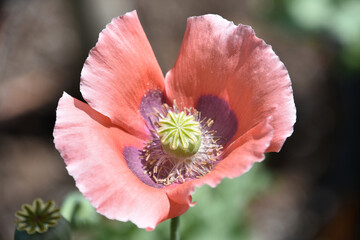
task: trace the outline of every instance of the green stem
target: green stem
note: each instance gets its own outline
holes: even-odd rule
[[[171,219],[170,234],[170,240],[180,240],[180,235],[179,226],[180,218],[179,216]]]

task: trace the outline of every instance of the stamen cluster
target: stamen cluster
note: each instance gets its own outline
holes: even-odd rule
[[[192,179],[199,178],[205,175],[211,171],[215,165],[219,155],[223,147],[217,143],[220,138],[215,135],[217,131],[211,130],[214,120],[206,117],[202,118],[200,112],[193,108],[185,108],[181,111],[174,102],[173,107],[169,107],[167,104],[163,104],[162,109],[154,109],[154,115],[156,119],[154,123],[155,128],[152,132],[153,138],[147,143],[142,151],[142,156],[144,163],[144,173],[149,175],[157,184],[169,185],[175,183],[183,183],[187,180]],[[198,142],[197,150],[189,154],[177,154],[169,150],[167,146],[174,149],[189,147]],[[182,131],[178,129],[175,123],[184,123]],[[175,134],[184,134],[182,136]],[[177,136],[175,140],[173,136]]]

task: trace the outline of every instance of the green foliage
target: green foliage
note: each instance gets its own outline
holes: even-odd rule
[[[88,202],[79,191],[75,191],[70,193],[66,196],[61,208],[61,213],[63,217],[69,221],[74,228],[84,226],[89,226],[93,225],[98,224],[100,220],[100,216],[96,213],[95,208],[91,205],[89,201]]]
[[[341,1],[331,0],[289,0],[284,2],[287,13],[294,22],[303,29],[313,33],[318,33],[327,32],[338,41],[341,46],[340,55],[341,60],[349,67],[354,69],[360,67],[360,1],[356,0],[345,0]]]

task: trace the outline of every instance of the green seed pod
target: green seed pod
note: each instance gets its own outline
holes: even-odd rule
[[[188,115],[183,112],[177,113],[169,111],[166,117],[159,120],[159,127],[157,132],[160,137],[162,146],[167,153],[177,158],[184,158],[189,157],[197,153],[201,144],[201,135],[200,124],[192,115]]]
[[[47,232],[43,233],[39,233],[29,234],[25,231],[19,231],[17,228],[15,231],[15,235],[14,240],[71,240],[71,230],[70,225],[62,216],[58,221],[57,225],[48,229]]]
[[[15,213],[15,215],[17,218],[15,222],[17,226],[14,239],[17,240],[69,240],[71,239],[71,231],[69,223],[65,219],[61,217],[60,212],[59,214],[60,209],[55,207],[54,201],[49,201],[45,203],[40,199],[35,199],[32,205],[27,204],[23,204],[21,210]]]

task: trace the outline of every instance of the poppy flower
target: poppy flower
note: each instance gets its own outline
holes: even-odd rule
[[[181,49],[174,67],[164,77],[136,14],[135,10],[112,20],[100,34],[96,46],[91,50],[81,73],[80,90],[87,104],[64,93],[59,101],[54,132],[54,142],[65,162],[70,175],[74,177],[77,187],[99,212],[109,218],[124,221],[131,221],[141,228],[154,229],[159,222],[184,214],[192,204],[191,195],[196,187],[207,184],[214,188],[224,177],[234,178],[249,170],[254,163],[263,160],[266,152],[279,151],[287,137],[291,135],[296,117],[291,83],[287,70],[269,45],[255,36],[253,28],[243,25],[237,26],[217,15],[207,15],[189,18]]]

